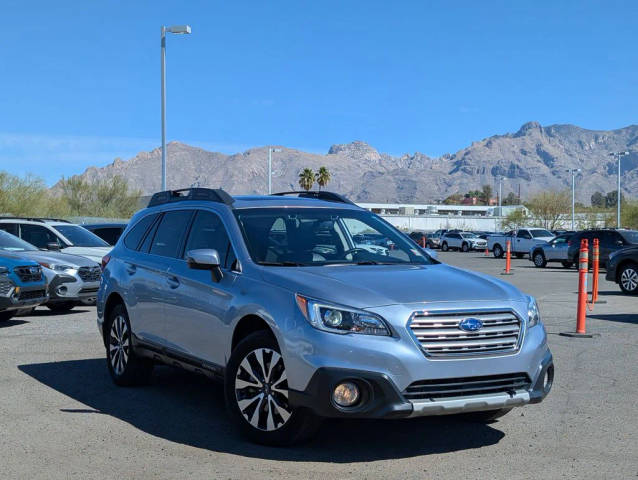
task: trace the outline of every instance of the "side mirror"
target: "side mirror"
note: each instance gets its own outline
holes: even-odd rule
[[[46,248],[47,250],[56,251],[60,251],[60,245],[56,242],[50,242],[52,243],[47,243]]]
[[[214,249],[197,249],[188,251],[186,255],[186,260],[189,268],[199,270],[210,270],[212,274],[212,280],[217,283],[222,279],[223,275],[220,266],[220,261],[218,252]]]

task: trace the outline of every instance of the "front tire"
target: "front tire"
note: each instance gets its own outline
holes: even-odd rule
[[[538,268],[544,268],[547,264],[547,262],[542,252],[536,252],[533,257],[533,261],[534,265]]]
[[[0,311],[0,321],[8,321],[15,316],[16,312],[15,310],[11,310],[9,311]]]
[[[441,246],[441,250],[445,252],[447,252],[449,250],[449,246],[448,246],[447,242],[443,242]]]
[[[120,304],[115,306],[109,315],[105,329],[106,335],[106,352],[108,369],[114,383],[120,386],[133,386],[147,384],[153,369],[153,362],[149,359],[138,356],[133,349],[130,323],[127,312],[124,306]]]
[[[308,411],[292,407],[288,402],[288,386],[285,365],[275,338],[267,331],[259,331],[250,335],[240,342],[233,351],[226,369],[225,382],[225,394],[227,406],[232,417],[244,435],[254,442],[265,445],[282,446],[300,442],[309,438],[315,433],[319,425],[319,419]]]
[[[623,293],[633,295],[638,294],[638,265],[631,263],[621,267],[618,278],[620,287]]]
[[[500,244],[496,244],[493,248],[493,254],[495,258],[502,258],[504,253],[503,249]]]
[[[76,302],[58,302],[60,303],[56,303],[46,304],[47,308],[54,312],[67,312],[71,310],[76,306]]]
[[[462,251],[466,253],[469,252],[469,245],[467,243],[463,243],[461,249]]]

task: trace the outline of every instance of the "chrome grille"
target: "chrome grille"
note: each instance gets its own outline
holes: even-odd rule
[[[101,272],[101,268],[97,265],[93,267],[79,267],[78,274],[84,282],[95,282],[100,280]]]
[[[414,314],[409,324],[410,329],[427,355],[433,357],[439,357],[471,355],[508,353],[517,352],[522,331],[522,324],[519,318],[511,311],[500,311],[496,312],[459,312],[447,313],[429,312],[418,312]],[[484,324],[482,328],[473,332],[462,330],[459,326],[462,321],[467,318],[477,318]]]
[[[38,265],[32,266],[23,266],[15,267],[14,270],[15,274],[18,275],[21,281],[26,283],[31,282],[38,282],[42,280],[42,268]]]
[[[9,280],[5,278],[0,278],[0,296],[8,296],[13,286],[13,283]]]

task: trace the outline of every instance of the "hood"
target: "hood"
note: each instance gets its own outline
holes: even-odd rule
[[[72,246],[63,249],[63,253],[77,255],[87,258],[97,263],[101,263],[103,257],[109,253],[112,249],[112,247],[82,247]]]
[[[43,251],[28,251],[26,252],[20,252],[22,256],[33,260],[39,263],[42,262],[50,264],[63,264],[75,267],[82,267],[84,266],[93,267],[100,263],[83,256],[59,252]]]
[[[355,266],[279,267],[263,267],[263,277],[266,282],[286,288],[292,292],[349,306],[360,308],[367,308],[388,305],[435,302],[488,301],[520,300],[523,295],[518,289],[509,284],[489,276],[456,268],[443,264],[433,265]]]
[[[26,266],[37,265],[37,263],[31,259],[21,254],[24,252],[17,252],[13,253],[5,251],[1,251],[0,254],[0,266],[11,268],[18,266]]]

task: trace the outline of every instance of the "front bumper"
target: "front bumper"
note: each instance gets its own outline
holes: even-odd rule
[[[617,272],[616,274],[617,268],[617,262],[613,259],[612,259],[608,261],[608,262],[606,270],[606,280],[611,282],[618,283]]]
[[[42,286],[26,288],[24,287],[13,287],[7,295],[0,296],[0,311],[11,310],[18,310],[26,308],[30,308],[47,302],[48,298],[46,287],[43,284]]]
[[[532,379],[529,388],[515,391],[496,392],[479,395],[455,396],[410,401],[406,399],[388,376],[380,373],[338,368],[320,368],[315,373],[304,391],[289,390],[289,403],[294,407],[309,409],[320,417],[354,418],[398,418],[454,414],[479,411],[485,411],[522,406],[531,403],[539,403],[549,394],[553,383],[554,369],[552,356],[548,348],[542,360],[536,369],[536,376]],[[332,393],[335,387],[344,380],[357,384],[361,393],[361,401],[353,407],[345,408],[336,405],[332,400]]]
[[[76,301],[89,303],[94,302],[99,286],[99,281],[91,282],[84,282],[78,275],[58,274],[53,279],[49,285],[49,303]]]

